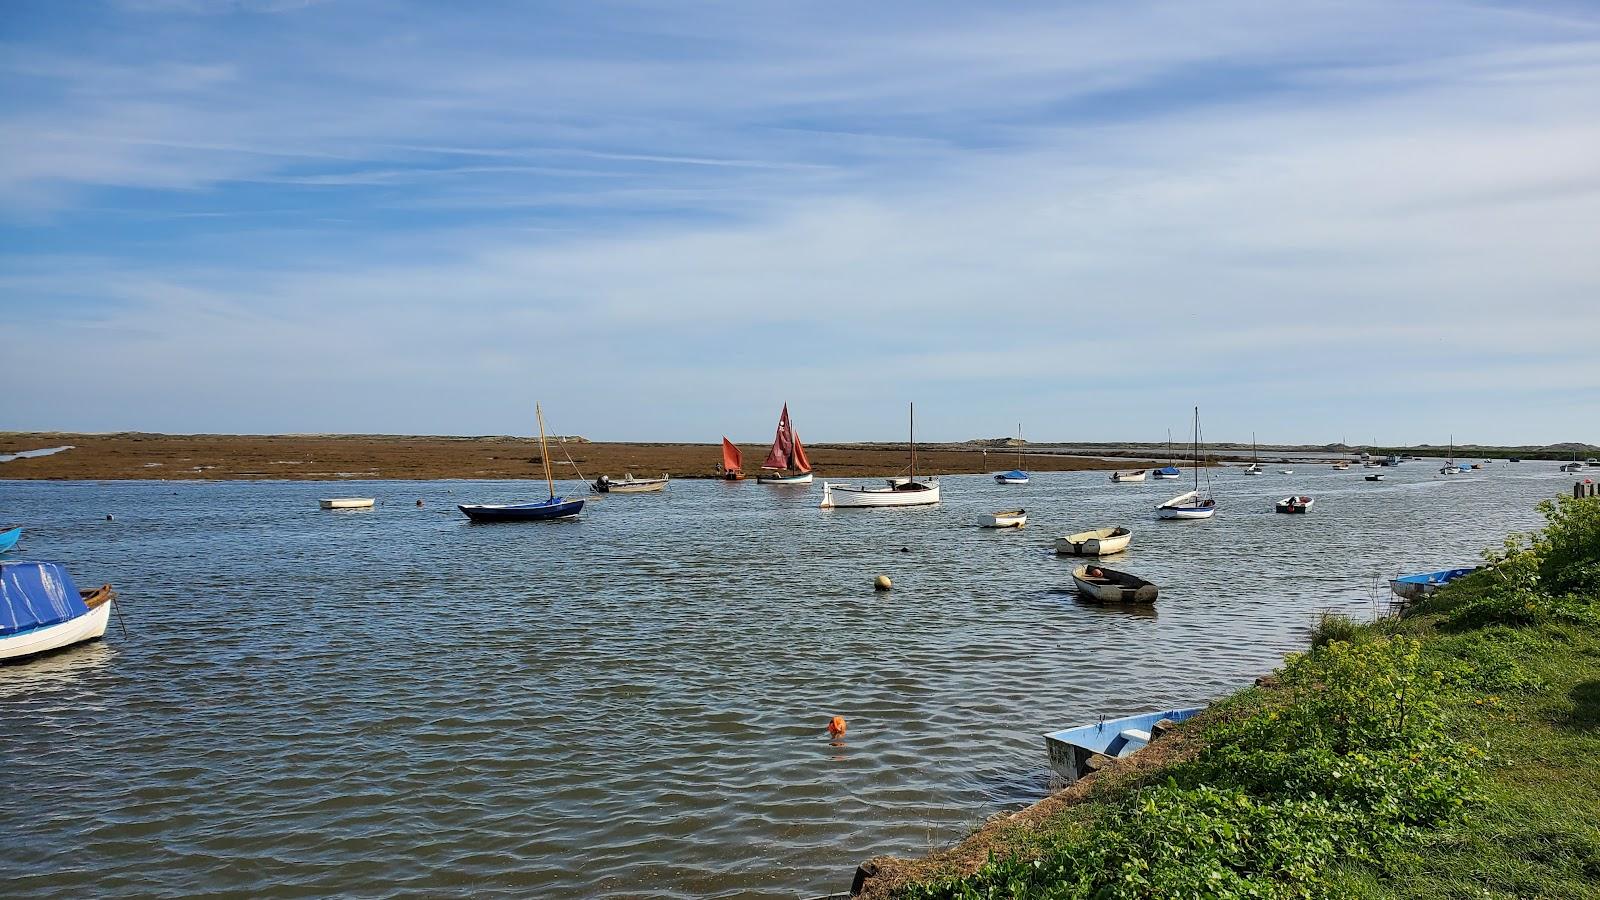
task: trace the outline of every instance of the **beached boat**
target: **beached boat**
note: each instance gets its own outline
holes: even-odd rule
[[[1146,480],[1148,470],[1142,469],[1137,470],[1120,470],[1113,472],[1109,480],[1114,483],[1121,483],[1142,482]]]
[[[1167,442],[1169,453],[1169,462],[1166,466],[1152,470],[1151,477],[1157,480],[1173,480],[1181,477],[1181,471],[1176,465],[1172,450],[1171,434],[1169,429]]]
[[[665,472],[660,478],[636,479],[630,471],[622,479],[610,479],[608,475],[601,474],[592,485],[595,491],[601,493],[639,493],[664,491],[671,477]]]
[[[791,419],[785,402],[782,408],[773,444],[757,478],[758,483],[777,485],[811,484],[813,479],[812,469]]]
[[[1377,482],[1385,479],[1386,475],[1382,473],[1374,473],[1364,476],[1365,480],[1371,482]]]
[[[742,471],[742,452],[724,435],[722,441],[722,460],[716,469],[716,474],[719,479],[731,481],[743,480],[745,477]]]
[[[373,507],[375,503],[374,498],[328,498],[319,500],[320,509],[346,509],[369,508]]]
[[[1128,603],[1147,604],[1154,603],[1158,597],[1158,587],[1152,583],[1127,573],[1090,565],[1082,565],[1073,570],[1072,577],[1082,598],[1101,603]]]
[[[1012,510],[998,511],[988,515],[982,527],[991,528],[1021,528],[1025,526],[1027,521],[1027,514],[1025,509],[1016,509]]]
[[[1216,504],[1209,491],[1209,470],[1205,475],[1208,489],[1203,494],[1200,489],[1201,473],[1204,469],[1198,420],[1198,406],[1194,409],[1193,457],[1194,461],[1194,489],[1172,498],[1156,507],[1160,519],[1177,520],[1208,519],[1215,514]]]
[[[1309,512],[1315,502],[1312,496],[1288,496],[1276,502],[1275,509],[1276,513],[1295,514],[1303,514]]]
[[[1188,707],[1102,720],[1098,723],[1065,729],[1044,735],[1052,773],[1069,782],[1078,780],[1111,759],[1128,756],[1144,747],[1166,730],[1165,722],[1175,726],[1201,712],[1205,707]]]
[[[22,533],[22,529],[20,525],[8,525],[6,526],[0,526],[0,552],[4,552],[14,548],[20,539]]]
[[[103,637],[115,598],[115,593],[108,584],[91,591],[80,591],[67,571],[59,563],[18,562],[0,564],[0,660],[12,661]]]
[[[910,435],[909,439],[910,467],[908,476],[889,478],[883,487],[824,483],[820,508],[858,508],[919,506],[940,503],[940,486],[937,477],[918,482],[916,475],[916,445],[914,435],[914,403],[910,413]]]
[[[1015,485],[1028,484],[1030,480],[1028,473],[1023,468],[1023,450],[1022,429],[1019,422],[1018,431],[1018,437],[1017,468],[1006,472],[995,474],[994,479],[997,484]]]
[[[1406,601],[1417,601],[1429,597],[1446,584],[1477,571],[1479,567],[1465,567],[1453,569],[1399,576],[1390,580],[1391,591]]]
[[[1125,527],[1118,526],[1100,528],[1059,537],[1055,540],[1055,550],[1058,555],[1097,556],[1105,556],[1123,552],[1129,545],[1132,537],[1131,530]]]
[[[578,516],[586,502],[582,499],[566,499],[555,494],[541,407],[536,402],[536,413],[540,434],[541,457],[549,491],[548,499],[542,501],[506,504],[460,504],[457,508],[470,519],[476,522],[539,521],[564,519]]]

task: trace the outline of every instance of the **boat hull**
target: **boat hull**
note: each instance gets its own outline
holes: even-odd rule
[[[369,508],[374,506],[376,501],[372,498],[332,498],[318,500],[321,509],[348,509]]]
[[[15,661],[84,642],[96,640],[102,637],[107,627],[114,600],[108,600],[83,614],[67,621],[0,638],[0,660]]]
[[[1168,710],[1104,720],[1098,723],[1066,729],[1044,735],[1052,772],[1068,782],[1076,781],[1089,771],[1088,762],[1096,756],[1116,758],[1130,755],[1150,743],[1152,727],[1163,720],[1180,723],[1202,711],[1204,706]]]
[[[5,552],[15,547],[20,539],[22,531],[21,526],[12,526],[0,531],[0,552]]]
[[[1402,576],[1390,580],[1391,591],[1406,601],[1419,601],[1431,596],[1448,583],[1477,571],[1477,568],[1468,567]]]
[[[1014,470],[1010,472],[996,474],[993,479],[997,484],[1012,485],[1017,485],[1028,484],[1030,480],[1029,475],[1019,470]]]
[[[1057,555],[1094,556],[1104,556],[1124,552],[1131,542],[1132,536],[1130,529],[1118,527],[1098,529],[1057,538],[1055,548]]]
[[[759,475],[756,481],[761,484],[786,485],[811,484],[814,480],[814,473],[806,472],[793,475]]]
[[[1127,604],[1153,604],[1158,598],[1159,590],[1155,584],[1125,573],[1104,569],[1097,569],[1102,575],[1093,575],[1090,571],[1093,567],[1085,565],[1074,569],[1072,576],[1080,596],[1093,602]]]
[[[470,519],[475,522],[543,521],[575,517],[581,512],[585,500],[567,500],[558,498],[553,502],[522,504],[477,505],[463,504],[457,508]]]
[[[1156,480],[1175,480],[1181,478],[1181,473],[1169,473],[1158,472],[1152,473],[1151,477]]]
[[[1027,514],[1025,510],[1017,510],[1001,511],[993,513],[986,517],[983,527],[996,529],[1011,528],[1023,528],[1027,522]]]
[[[636,479],[629,477],[619,480],[611,480],[607,478],[598,480],[592,485],[598,493],[638,493],[659,492],[665,489],[669,481],[669,476],[664,475],[657,479]]]
[[[867,487],[848,485],[840,485],[824,482],[822,499],[819,508],[867,508],[920,506],[940,503],[940,485],[936,480],[922,483],[927,487],[922,490],[906,491],[889,486],[881,487]]]
[[[1146,470],[1140,470],[1136,471],[1124,472],[1121,471],[1115,472],[1110,476],[1110,480],[1115,483],[1127,483],[1142,482],[1146,480],[1147,474]]]

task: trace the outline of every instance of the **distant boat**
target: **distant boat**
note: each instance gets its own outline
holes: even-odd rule
[[[15,660],[103,637],[115,599],[115,593],[108,584],[91,591],[79,591],[68,572],[57,562],[0,563],[0,660]]]
[[[1263,470],[1259,463],[1258,459],[1255,435],[1256,434],[1252,433],[1252,463],[1243,470],[1243,474],[1248,475],[1259,475],[1263,474]]]
[[[1286,475],[1290,475],[1294,473],[1294,470],[1290,469],[1282,469],[1279,473]]]
[[[1371,482],[1377,482],[1385,479],[1386,475],[1382,473],[1373,473],[1365,476],[1365,480]]]
[[[1168,500],[1157,507],[1158,516],[1163,519],[1207,519],[1212,517],[1216,510],[1215,500],[1209,495],[1209,471],[1206,475],[1208,486],[1208,493],[1202,494],[1199,489],[1200,474],[1203,466],[1198,418],[1198,406],[1194,412],[1194,429],[1195,489]]]
[[[1058,555],[1103,556],[1119,553],[1125,550],[1131,542],[1131,530],[1125,527],[1106,527],[1064,536],[1056,539],[1055,550]]]
[[[19,525],[9,525],[7,526],[0,526],[0,552],[4,552],[9,550],[16,546],[22,534],[22,527]]]
[[[919,482],[916,477],[916,445],[914,435],[914,403],[910,415],[910,434],[909,441],[910,465],[909,476],[889,478],[885,487],[871,487],[824,482],[820,508],[904,507],[936,504],[940,502],[940,485],[936,477]]]
[[[1147,746],[1155,737],[1161,722],[1180,723],[1203,711],[1205,707],[1190,707],[1126,716],[1061,730],[1044,735],[1052,773],[1069,782],[1076,781],[1099,767],[1095,763],[1128,756]]]
[[[1400,465],[1401,459],[1399,456],[1391,454],[1382,461],[1381,465],[1387,467],[1394,467]]]
[[[1181,478],[1181,471],[1175,464],[1175,458],[1172,453],[1171,433],[1169,428],[1167,442],[1169,453],[1169,464],[1151,472],[1152,477],[1157,480],[1169,480]]]
[[[536,521],[552,520],[575,517],[581,512],[585,501],[581,499],[568,500],[555,494],[541,407],[536,402],[536,412],[540,433],[541,458],[546,476],[549,495],[547,500],[534,502],[505,504],[460,504],[457,508],[470,519],[477,522]]]
[[[1029,483],[1030,479],[1028,473],[1023,470],[1023,450],[1022,429],[1019,422],[1018,429],[1018,463],[1017,468],[1003,473],[995,474],[994,479],[997,484],[1004,484],[1017,485]]]
[[[1114,483],[1121,483],[1142,482],[1146,480],[1148,470],[1142,469],[1137,470],[1122,470],[1114,471],[1110,477],[1110,481]]]
[[[375,500],[371,498],[330,498],[319,500],[320,509],[345,509],[368,508],[375,506]]]
[[[781,412],[773,444],[757,478],[758,483],[780,485],[809,484],[814,480],[811,466],[793,424],[785,402]]]
[[[1455,475],[1465,471],[1463,467],[1457,464],[1454,459],[1453,438],[1451,434],[1450,443],[1450,453],[1444,466],[1440,468],[1439,473],[1446,475]]]
[[[603,474],[598,477],[592,486],[599,493],[639,493],[664,491],[671,477],[666,472],[659,478],[637,479],[629,472],[621,479],[614,480]]]
[[[1027,521],[1027,514],[1025,509],[1017,509],[1013,510],[998,511],[987,516],[983,527],[990,528],[1021,528],[1025,526]]]
[[[1575,462],[1565,464],[1560,467],[1560,471],[1569,473],[1581,471],[1584,465]]]
[[[1276,513],[1295,514],[1301,514],[1308,513],[1315,503],[1314,498],[1310,496],[1289,496],[1276,502],[1275,509]]]
[[[1091,565],[1084,565],[1073,569],[1072,577],[1082,598],[1101,603],[1121,603],[1152,604],[1158,599],[1158,588],[1151,582],[1126,573]]]
[[[1351,467],[1347,461],[1341,460],[1336,462],[1331,466],[1335,470],[1347,470]]]
[[[745,477],[742,471],[742,455],[738,447],[731,442],[727,437],[723,435],[722,442],[722,461],[716,471],[717,477],[730,481],[743,480]]]
[[[1446,584],[1477,571],[1477,566],[1460,568],[1408,575],[1398,576],[1390,581],[1391,591],[1407,601],[1418,601],[1431,596]]]
[[[1518,463],[1522,462],[1522,459],[1518,457],[1509,457],[1507,462],[1514,463]]]

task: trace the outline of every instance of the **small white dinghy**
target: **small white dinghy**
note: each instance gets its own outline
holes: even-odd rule
[[[1286,497],[1276,502],[1275,509],[1276,513],[1293,514],[1303,514],[1309,512],[1315,502],[1313,497],[1301,495]]]
[[[1095,556],[1103,556],[1123,552],[1131,542],[1131,530],[1125,527],[1118,526],[1101,528],[1056,538],[1055,551],[1058,555]]]
[[[1013,510],[998,511],[988,515],[981,527],[998,529],[1005,528],[1021,528],[1025,526],[1027,521],[1027,514],[1025,509],[1017,509]]]
[[[632,493],[659,492],[667,487],[670,477],[666,472],[659,478],[638,479],[629,471],[622,479],[614,480],[603,474],[592,484],[597,493]]]
[[[375,503],[374,498],[330,498],[318,500],[321,509],[345,509],[368,508],[373,507]]]
[[[116,593],[107,584],[93,591],[80,591],[61,564],[24,562],[20,563],[0,563],[0,660],[15,660],[100,638],[105,634]]]
[[[1127,603],[1152,604],[1158,599],[1158,587],[1152,583],[1130,574],[1085,564],[1074,569],[1072,576],[1081,597],[1100,603]]]
[[[1110,480],[1115,483],[1145,482],[1149,470],[1141,469],[1139,470],[1119,470],[1112,473]]]

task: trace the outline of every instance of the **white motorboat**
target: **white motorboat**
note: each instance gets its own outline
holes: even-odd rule
[[[671,477],[665,472],[660,478],[636,479],[630,471],[621,479],[612,479],[603,474],[594,482],[593,487],[598,493],[639,493],[664,491]]]
[[[988,515],[982,527],[999,529],[1004,528],[1023,528],[1027,522],[1027,514],[1025,509],[1015,509],[1013,510],[998,511]]]
[[[904,507],[936,504],[940,502],[940,485],[936,477],[918,481],[916,475],[916,447],[914,435],[914,403],[910,413],[910,466],[909,475],[887,479],[883,487],[839,484],[824,482],[820,508],[849,508]]]
[[[1142,482],[1146,480],[1148,470],[1142,469],[1137,470],[1121,470],[1113,472],[1109,479],[1114,483],[1119,483]]]
[[[108,584],[92,591],[79,591],[64,567],[56,563],[0,563],[0,660],[15,660],[101,638],[107,627],[116,594]]]
[[[1055,550],[1058,555],[1094,556],[1104,556],[1119,553],[1125,550],[1131,542],[1131,529],[1119,526],[1099,528],[1056,538]]]
[[[320,499],[319,504],[321,509],[345,509],[368,508],[373,507],[375,503],[374,498],[350,498],[334,498]]]

